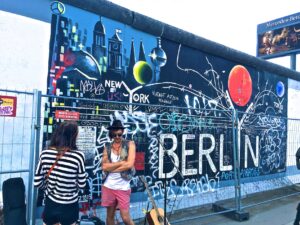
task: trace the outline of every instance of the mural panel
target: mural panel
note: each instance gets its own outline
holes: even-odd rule
[[[66,5],[66,14],[60,15],[53,15],[52,24],[48,81],[48,94],[52,96],[46,104],[44,140],[49,139],[56,123],[62,120],[55,117],[55,110],[66,110],[79,112],[80,135],[78,144],[86,155],[89,178],[89,190],[82,195],[82,200],[95,199],[101,195],[101,160],[104,143],[109,141],[106,128],[113,118],[121,119],[127,128],[125,137],[136,140],[137,154],[136,167],[138,171],[137,175],[145,175],[154,197],[162,197],[162,179],[167,176],[170,195],[178,193],[182,195],[212,191],[223,185],[223,181],[233,181],[234,141],[233,124],[234,110],[238,111],[236,125],[238,129],[236,143],[240,150],[237,157],[241,160],[241,178],[256,177],[263,180],[263,176],[285,171],[286,139],[286,121],[279,117],[287,117],[287,82],[285,78],[216,56],[215,52],[208,53],[139,31],[119,22]],[[133,191],[137,194],[145,189],[136,176],[132,181]],[[104,100],[101,103],[94,100]],[[62,97],[76,97],[66,99]]]

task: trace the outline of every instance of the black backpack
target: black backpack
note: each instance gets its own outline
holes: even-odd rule
[[[3,198],[3,210],[4,224],[7,225],[27,225],[26,218],[26,214],[25,193],[25,186],[22,178],[18,177],[19,178],[11,178],[3,182],[2,190]]]

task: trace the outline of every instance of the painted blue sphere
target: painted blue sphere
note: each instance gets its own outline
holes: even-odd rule
[[[283,96],[285,93],[285,87],[283,83],[284,82],[279,81],[276,86],[276,92],[277,96],[282,97],[283,97]]]

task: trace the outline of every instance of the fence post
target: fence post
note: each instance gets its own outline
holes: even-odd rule
[[[240,166],[240,146],[239,142],[240,134],[240,130],[238,116],[238,111],[234,109],[233,109],[232,113],[233,131],[233,147],[234,163],[234,167],[235,187],[235,202],[236,212],[239,213],[241,212],[241,185]]]
[[[40,140],[41,118],[41,91],[39,91],[35,89],[34,92],[33,102],[32,109],[32,113],[31,136],[30,159],[30,169],[28,183],[29,181],[28,188],[28,202],[27,217],[27,221],[29,225],[35,225],[36,198],[37,192],[35,188],[34,187],[34,177],[35,169],[39,155]]]

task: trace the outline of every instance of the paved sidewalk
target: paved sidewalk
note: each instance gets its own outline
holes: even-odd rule
[[[296,214],[296,210],[297,206],[300,201],[300,195],[295,195],[266,203],[254,206],[254,207],[247,208],[244,210],[250,214],[249,220],[243,221],[241,222],[233,220],[222,215],[216,215],[208,217],[197,219],[190,219],[196,217],[200,215],[204,215],[208,214],[213,213],[210,206],[206,207],[200,207],[200,209],[190,209],[179,212],[175,212],[175,214],[171,216],[170,223],[172,225],[292,225]],[[268,199],[278,197],[275,192],[269,191],[271,192],[265,193],[257,194],[248,198],[247,200],[243,199],[245,204],[249,204],[257,202],[261,202]],[[298,192],[300,190],[296,190],[293,188],[281,189],[282,194],[289,194]],[[136,225],[144,225],[144,220],[140,219]],[[37,220],[35,225],[42,225],[42,220]]]
[[[296,214],[296,208],[300,200],[300,196],[292,196],[287,198],[274,201],[246,209],[245,211],[249,212],[250,216],[249,220],[240,222],[230,219],[224,216],[220,215],[199,219],[192,220],[188,220],[178,223],[172,223],[170,224],[183,225],[235,225],[239,224],[240,225],[292,225]]]
[[[221,215],[206,218],[191,220],[188,219],[179,223],[174,223],[170,222],[171,225],[293,225],[294,218],[296,214],[296,208],[300,200],[300,198],[296,196],[281,200],[279,200],[269,203],[250,208],[246,211],[250,213],[250,220],[239,222],[233,220]],[[38,220],[36,224],[42,224],[42,220]],[[143,224],[142,222],[138,224]]]

